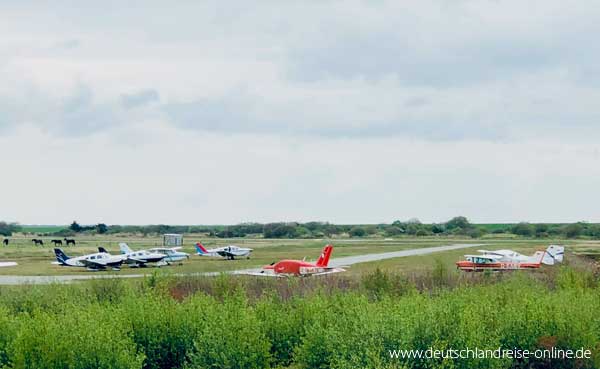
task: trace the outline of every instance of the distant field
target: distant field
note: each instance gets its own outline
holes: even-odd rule
[[[56,232],[67,229],[67,226],[53,225],[21,225],[23,232],[34,233],[49,233]]]
[[[489,232],[500,229],[503,230],[507,230],[511,228],[513,226],[517,224],[515,223],[482,223],[480,224],[473,224],[476,226],[484,229],[488,231]],[[541,224],[545,224],[549,226],[562,226],[568,224],[566,223],[539,223]],[[539,224],[537,223],[531,223],[534,224]]]
[[[482,228],[488,231],[489,232],[491,232],[495,230],[501,229],[503,230],[508,229],[514,225],[514,223],[500,223],[494,224],[486,223],[484,224],[475,224],[475,226]]]

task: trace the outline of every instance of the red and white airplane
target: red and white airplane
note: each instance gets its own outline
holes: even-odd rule
[[[495,251],[477,250],[482,254],[476,255],[465,255],[465,260],[457,262],[457,268],[466,271],[476,271],[491,270],[495,271],[527,269],[538,269],[542,264],[551,265],[562,262],[564,253],[564,246],[551,245],[544,251],[537,251],[533,256],[527,256],[511,250],[499,250]]]
[[[264,267],[260,273],[251,273],[253,274],[267,276],[299,276],[322,275],[346,271],[345,269],[338,267],[328,267],[329,260],[333,250],[333,246],[329,244],[324,247],[318,260],[314,263],[307,262],[303,260],[283,260]]]

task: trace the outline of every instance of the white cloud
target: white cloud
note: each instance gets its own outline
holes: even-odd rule
[[[600,134],[600,98],[595,35],[600,29],[600,6],[590,1],[536,1],[526,4],[515,1],[430,1],[411,4],[385,1],[228,3],[143,1],[125,5],[110,1],[97,5],[63,1],[45,4],[3,3],[0,9],[0,139],[10,190],[32,200],[24,202],[15,197],[2,206],[6,217],[27,222],[69,222],[74,216],[88,222],[155,223],[207,223],[290,219],[319,219],[345,222],[384,221],[415,216],[438,221],[459,213],[481,220],[566,220],[593,219],[589,199],[598,181],[596,137]]]
[[[3,190],[12,195],[3,197],[3,217],[37,223],[64,223],[77,219],[83,222],[135,223],[232,223],[245,221],[308,220],[320,219],[346,223],[388,221],[416,216],[426,221],[442,221],[456,214],[465,214],[477,221],[510,221],[523,220],[556,221],[597,220],[593,195],[600,184],[599,149],[595,144],[579,145],[533,141],[514,143],[413,141],[395,138],[362,141],[353,139],[282,138],[278,136],[189,133],[160,124],[149,123],[144,126],[81,138],[57,138],[32,127],[24,127],[0,140],[0,155],[5,156]]]

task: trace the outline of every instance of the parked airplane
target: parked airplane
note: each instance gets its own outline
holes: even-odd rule
[[[148,251],[144,250],[136,251],[135,252],[130,249],[126,243],[120,243],[119,246],[120,246],[121,256],[126,264],[127,264],[131,267],[146,267],[148,263],[157,263],[158,267],[162,262],[162,265],[167,264],[162,260],[165,259],[166,255],[157,253],[152,253]],[[101,252],[108,253],[102,246],[97,249]]]
[[[179,251],[183,247],[175,247],[171,248],[154,248],[146,250],[151,253],[156,253],[164,255],[166,257],[162,260],[168,264],[176,262],[180,262],[185,259],[189,259],[189,254],[184,252]]]
[[[69,257],[59,248],[55,248],[54,250],[58,263],[64,266],[81,267],[85,267],[89,270],[96,271],[101,270],[105,270],[110,267],[114,270],[119,270],[124,260],[123,256],[114,255],[104,252],[102,252],[75,257]]]
[[[248,274],[270,276],[299,276],[322,275],[346,271],[342,268],[328,267],[329,260],[333,250],[333,246],[329,244],[324,247],[318,260],[314,263],[310,263],[303,260],[282,260],[263,267],[263,270],[258,273],[245,273]]]
[[[542,263],[548,265],[553,265],[557,262],[562,262],[564,253],[564,246],[551,245],[544,251],[537,251],[533,256],[526,256],[512,250],[499,250],[495,251],[481,250],[477,250],[482,254],[478,255],[465,255],[466,260],[456,262],[457,268],[466,271],[499,270],[535,269],[540,267]]]
[[[5,267],[16,266],[19,265],[15,262],[0,262],[0,267]]]
[[[145,253],[144,259],[149,259],[145,262],[157,262],[159,264],[163,262],[166,264],[169,264],[173,262],[178,262],[184,259],[189,259],[189,254],[178,251],[183,247],[165,248],[154,248],[146,250],[142,250],[134,251],[125,243],[119,243],[121,255],[137,254],[141,253]],[[142,261],[140,257],[136,255],[132,257],[136,257]],[[155,260],[159,257],[163,258],[160,260]]]
[[[232,245],[227,246],[218,248],[211,249],[207,249],[200,243],[196,243],[196,247],[197,253],[200,256],[223,257],[233,261],[237,257],[243,257],[250,258],[250,253],[254,250],[250,248],[244,248]]]

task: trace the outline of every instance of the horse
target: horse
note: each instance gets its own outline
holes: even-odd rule
[[[50,241],[55,245],[53,246],[61,245],[62,247],[63,242],[62,244],[62,240],[57,239],[54,239]]]
[[[68,246],[72,244],[74,247],[76,244],[75,239],[70,239],[64,238],[65,242],[66,240],[66,245]]]
[[[40,245],[43,246],[44,244],[42,239],[32,239],[32,241],[36,246]]]
[[[4,246],[8,246],[9,242],[9,239],[7,238],[6,237],[3,241]]]

